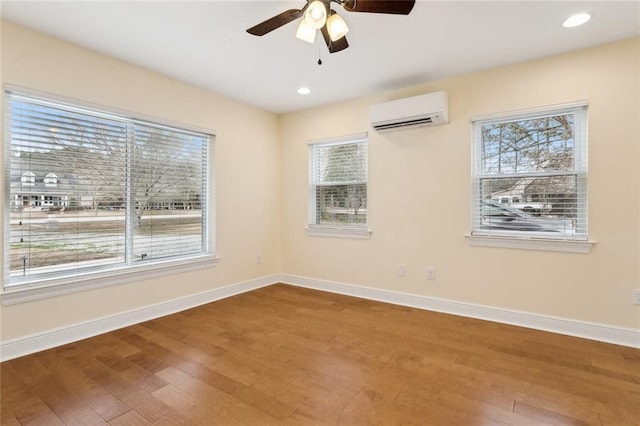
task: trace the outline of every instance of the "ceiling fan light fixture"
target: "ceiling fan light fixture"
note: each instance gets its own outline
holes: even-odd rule
[[[336,13],[332,13],[328,19],[326,24],[331,40],[335,42],[343,37],[348,33],[349,29],[344,20]]]
[[[304,20],[307,24],[315,29],[319,29],[324,26],[327,20],[327,9],[324,3],[320,0],[313,0],[309,5],[306,11],[304,16]]]
[[[297,30],[296,35],[297,38],[306,42],[313,44],[315,40],[316,33],[316,29],[308,25],[304,18],[300,23]]]
[[[315,30],[320,30],[324,41],[330,53],[340,52],[349,47],[346,36],[349,30],[345,22],[331,7],[332,3],[340,4],[345,12],[360,12],[393,15],[408,15],[412,10],[417,0],[304,0],[304,4],[300,9],[290,8],[246,30],[251,35],[262,36],[296,20],[301,19],[300,24],[297,29],[296,37],[309,43],[315,43]],[[321,58],[317,62],[321,64]]]

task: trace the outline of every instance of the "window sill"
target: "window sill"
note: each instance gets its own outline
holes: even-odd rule
[[[592,241],[572,240],[560,240],[537,238],[530,238],[499,236],[470,235],[465,236],[470,246],[492,247],[520,249],[548,251],[577,253],[584,254],[590,253],[592,246],[596,243]]]
[[[307,235],[314,236],[326,237],[343,238],[366,239],[370,238],[372,231],[366,228],[352,228],[344,227],[346,228],[321,226],[310,226],[305,229]]]
[[[67,277],[37,282],[30,284],[7,286],[0,296],[0,304],[5,305],[12,305],[84,291],[124,284],[136,281],[140,281],[170,274],[188,272],[214,266],[219,262],[219,258],[212,255],[207,255],[190,259],[164,262],[129,268],[85,274],[74,277]]]

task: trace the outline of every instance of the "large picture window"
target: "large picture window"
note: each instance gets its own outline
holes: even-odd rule
[[[556,239],[587,240],[587,206],[586,199],[587,165],[587,106],[580,104],[496,118],[490,118],[473,121],[474,137],[474,158],[473,167],[474,183],[473,216],[473,235],[494,235]]]
[[[309,227],[313,230],[323,229],[353,231],[363,230],[367,234],[367,178],[368,174],[367,163],[367,134],[353,136],[317,142],[309,144],[310,165],[309,188],[310,206]]]
[[[67,283],[82,277],[108,272],[158,268],[213,258],[211,163],[213,136],[206,134],[19,93],[7,91],[5,95],[5,168],[9,176],[5,194],[5,236],[5,291],[27,287]]]

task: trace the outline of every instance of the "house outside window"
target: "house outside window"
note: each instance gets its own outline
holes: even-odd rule
[[[213,136],[209,133],[141,120],[27,93],[8,90],[5,94],[5,124],[7,151],[5,170],[10,170],[10,184],[4,200],[12,207],[4,218],[6,233],[5,275],[2,296],[25,289],[52,288],[59,284],[68,286],[69,282],[91,284],[102,277],[107,286],[110,277],[148,273],[152,271],[201,265],[214,260],[212,161],[213,153]]]
[[[34,186],[35,184],[35,174],[29,171],[27,171],[22,174],[21,181],[22,185],[27,186]]]
[[[56,187],[58,179],[55,173],[49,173],[44,177],[44,182],[45,186],[50,187]]]
[[[368,139],[366,133],[345,137],[313,142],[309,144],[309,225],[308,230],[313,234],[337,236],[368,237],[368,201],[367,197],[368,175]]]
[[[472,235],[560,240],[587,240],[587,106],[585,102],[568,105],[538,109],[534,111],[509,114],[472,120],[474,152],[473,167],[473,196]]]

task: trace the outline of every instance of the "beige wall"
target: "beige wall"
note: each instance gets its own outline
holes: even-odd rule
[[[2,83],[22,86],[31,89],[212,130],[216,133],[216,148],[217,252],[222,260],[214,268],[80,293],[34,302],[1,307],[2,341],[138,308],[275,273],[281,270],[278,245],[279,239],[280,160],[277,116],[206,91],[27,30],[21,27],[2,22]],[[256,265],[256,254],[263,254],[263,264]]]
[[[640,308],[631,304],[632,289],[639,286],[640,231],[639,112],[639,39],[631,40],[551,58],[439,81],[279,117],[215,94],[3,22],[1,82],[187,124],[216,131],[217,251],[222,260],[215,268],[0,308],[2,342],[279,272],[467,302],[622,327],[640,328]],[[470,230],[470,116],[574,101],[589,99],[589,165],[590,237],[597,242],[590,255],[469,247],[464,237]],[[310,237],[304,233],[307,216],[307,141],[368,131],[368,106],[374,102],[445,89],[450,100],[450,125],[380,135],[370,132],[370,171],[369,208],[372,237],[368,240]],[[428,282],[424,277],[425,266],[436,266],[438,279]],[[407,278],[396,278],[396,264],[407,264]],[[256,254],[264,255],[263,265],[255,265]]]
[[[639,287],[639,141],[639,39],[635,39],[536,61],[466,75],[285,116],[281,119],[282,149],[282,187],[285,203],[282,213],[284,271],[292,274],[558,317],[630,328],[640,328],[640,307],[632,305],[632,289]],[[464,237],[470,231],[471,159],[471,116],[584,100],[589,100],[589,237],[597,242],[589,255],[469,246]],[[307,236],[304,231],[307,215],[307,140],[368,131],[368,106],[374,103],[443,89],[449,93],[450,121],[448,125],[381,134],[369,131],[369,220],[373,233],[370,241]],[[425,280],[426,266],[436,267],[436,281]],[[407,278],[396,277],[397,264],[407,265]]]

